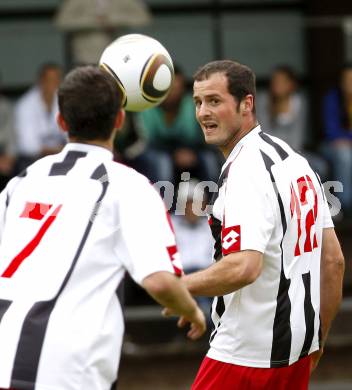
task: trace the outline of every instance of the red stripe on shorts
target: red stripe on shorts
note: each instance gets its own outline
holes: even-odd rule
[[[194,382],[191,388],[191,390],[279,390],[307,390],[310,374],[310,356],[301,359],[290,366],[277,368],[258,368],[241,366],[222,362],[205,357],[200,367]]]

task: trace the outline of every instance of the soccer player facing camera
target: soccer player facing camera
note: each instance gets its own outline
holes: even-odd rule
[[[181,324],[192,323],[188,335],[192,340],[200,337],[205,331],[205,317],[178,276],[182,273],[174,237],[162,200],[146,178],[133,170],[112,161],[113,138],[125,119],[115,80],[102,70],[94,67],[81,67],[68,74],[59,90],[59,110],[58,123],[68,134],[69,142],[59,154],[48,156],[36,162],[20,175],[12,179],[0,196],[0,388],[44,390],[110,390],[116,380],[124,326],[120,304],[115,292],[126,270],[158,302],[179,316]]]
[[[214,325],[210,340],[210,348],[195,379],[192,390],[268,390],[307,390],[311,370],[315,368],[322,353],[330,326],[341,300],[344,259],[337,239],[320,179],[302,156],[280,139],[267,135],[257,122],[255,114],[255,76],[248,67],[232,61],[216,61],[207,64],[195,73],[193,93],[197,118],[203,130],[206,142],[218,147],[226,159],[218,182],[219,192],[214,193],[209,221],[215,241],[214,250],[214,263],[209,268],[182,277],[192,295],[213,296],[212,317]]]

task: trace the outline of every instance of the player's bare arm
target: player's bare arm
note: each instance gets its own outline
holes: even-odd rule
[[[145,278],[142,284],[146,290],[159,304],[165,307],[167,311],[167,315],[175,314],[180,316],[180,320],[178,322],[178,326],[181,327],[185,326],[188,321],[192,326],[187,334],[189,338],[194,340],[199,338],[206,332],[206,325],[205,316],[180,279],[171,273],[162,271],[154,273]]]
[[[327,228],[323,230],[323,237],[321,263],[320,313],[322,338],[321,349],[315,352],[311,356],[311,370],[315,369],[323,352],[324,345],[328,335],[332,322],[336,315],[342,299],[342,291],[344,271],[345,267],[344,258],[341,248],[334,229],[332,228]]]
[[[342,290],[344,271],[345,267],[344,258],[341,248],[334,229],[332,228],[328,228],[323,231],[322,253],[321,262],[321,306],[320,311],[321,319],[322,341],[324,345],[326,339],[332,322],[336,315],[342,299]]]
[[[186,275],[182,277],[188,289],[192,295],[201,296],[218,296],[228,294],[254,282],[259,276],[261,272],[263,263],[263,256],[261,252],[252,250],[238,251],[240,252],[231,253],[225,256],[211,266],[201,271]]]

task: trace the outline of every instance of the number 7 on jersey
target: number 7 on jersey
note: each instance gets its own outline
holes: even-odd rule
[[[40,221],[46,216],[48,216],[41,225],[37,232],[34,236],[28,243],[12,260],[1,276],[5,278],[11,278],[26,258],[30,256],[38,246],[52,224],[55,220],[62,206],[63,205],[58,205],[50,214],[50,210],[52,210],[53,206],[49,204],[40,203],[26,202],[25,206],[19,218],[28,218]]]

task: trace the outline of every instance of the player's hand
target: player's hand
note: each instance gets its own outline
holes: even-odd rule
[[[190,339],[195,340],[201,337],[205,333],[206,329],[206,320],[204,314],[201,309],[197,306],[193,313],[188,316],[180,316],[177,325],[179,328],[183,328],[190,322],[190,329],[187,333],[187,335]],[[176,314],[168,308],[164,308],[162,312],[163,316],[168,317],[173,316]]]
[[[310,365],[310,372],[312,373],[316,368],[323,353],[323,348],[320,349],[314,352],[310,355],[311,360]]]

